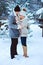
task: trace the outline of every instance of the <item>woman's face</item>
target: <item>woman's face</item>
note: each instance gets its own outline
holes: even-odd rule
[[[20,20],[24,19],[25,17],[26,16],[20,15]]]

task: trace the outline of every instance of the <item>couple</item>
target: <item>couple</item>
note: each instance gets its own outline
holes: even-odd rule
[[[27,54],[27,48],[26,41],[29,25],[28,27],[28,22],[25,15],[24,15],[23,11],[21,11],[19,6],[18,5],[14,8],[13,12],[9,17],[9,29],[11,40],[11,45],[10,49],[11,59],[12,59],[16,56],[14,55],[18,55],[17,50],[18,39],[19,35],[19,30],[20,32],[20,36],[23,49],[23,54],[24,52],[23,56],[28,57]],[[24,11],[25,11],[25,10],[24,9]]]

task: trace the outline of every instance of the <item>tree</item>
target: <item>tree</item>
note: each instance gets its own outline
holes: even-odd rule
[[[7,9],[8,6],[7,1],[5,1],[1,0],[0,3],[0,18],[8,15],[8,7]]]

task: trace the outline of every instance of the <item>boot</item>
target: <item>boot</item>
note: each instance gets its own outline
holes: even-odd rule
[[[11,59],[15,58],[15,55],[18,55],[17,51],[17,47],[16,46],[12,47],[12,45],[10,49]]]
[[[23,52],[24,52],[23,56],[28,57],[27,54],[27,46],[23,46]]]

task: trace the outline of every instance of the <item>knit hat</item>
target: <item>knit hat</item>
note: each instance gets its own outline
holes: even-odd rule
[[[25,11],[21,11],[20,14],[21,15],[26,16],[26,12]]]

